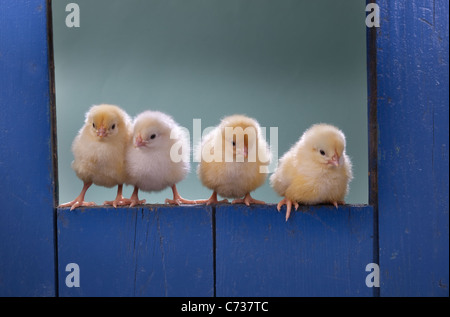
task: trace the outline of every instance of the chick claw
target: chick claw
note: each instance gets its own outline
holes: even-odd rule
[[[263,201],[257,200],[252,198],[250,194],[251,193],[247,193],[244,198],[245,199],[236,199],[232,201],[232,204],[243,203],[248,206],[250,206],[250,204],[265,204],[265,202]]]
[[[118,197],[113,201],[106,201],[105,200],[104,205],[111,205],[115,208],[117,208],[117,206],[121,206],[130,205],[132,203],[130,199],[127,199],[123,197]]]
[[[292,204],[294,204],[294,207],[297,212],[299,205],[296,201],[295,201],[285,198],[283,198],[277,205],[277,210],[280,212],[282,206],[285,205],[286,205],[286,221],[288,221],[291,212]]]
[[[176,185],[173,185],[172,187],[173,195],[173,199],[165,199],[165,203],[168,204],[179,205],[183,203],[184,204],[195,204],[199,203],[195,200],[191,200],[185,199],[181,197],[177,190]]]
[[[86,202],[77,198],[76,199],[70,202],[59,205],[58,207],[62,208],[67,207],[71,207],[70,209],[71,211],[76,208],[81,206],[85,207],[86,206],[94,206],[96,205],[95,202]]]
[[[339,203],[341,205],[345,205],[345,201],[334,201],[332,204],[334,205],[337,210],[338,208]]]
[[[88,189],[92,184],[92,182],[84,182],[82,190],[80,193],[73,201],[59,205],[58,207],[64,208],[65,207],[71,207],[71,211],[76,208],[82,206],[92,206],[97,205],[93,202],[86,202],[84,201],[85,195]]]
[[[217,193],[214,191],[210,198],[205,200],[197,200],[196,203],[201,204],[206,203],[206,205],[209,205],[219,203],[228,203],[228,200],[226,199],[219,201],[217,198]]]
[[[139,200],[138,195],[139,188],[136,185],[132,194],[132,196],[128,200],[130,203],[130,207],[135,207],[133,206],[145,204],[146,200]]]
[[[185,199],[180,196],[181,197],[179,197],[172,199],[165,199],[165,203],[168,204],[176,205],[187,204],[195,204],[199,203],[195,200],[189,200]]]
[[[123,185],[119,183],[116,197],[114,201],[106,201],[105,200],[104,205],[112,205],[115,209],[119,204],[119,206],[130,205],[131,201],[130,199],[127,199],[123,197],[122,192]]]
[[[146,203],[146,200],[144,199],[142,200],[130,198],[129,201],[130,199],[130,207],[133,207],[137,205],[142,205]]]

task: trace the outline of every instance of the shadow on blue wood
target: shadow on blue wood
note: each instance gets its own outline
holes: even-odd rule
[[[289,220],[285,222],[285,207],[278,213],[274,205],[248,207],[240,205],[218,205],[216,209],[216,292],[217,296],[373,296],[373,290],[365,285],[366,274],[365,268],[367,264],[373,262],[373,221],[372,206],[340,206],[338,210],[331,206],[301,206],[298,212],[293,212]]]
[[[211,207],[197,206],[186,206],[176,207],[151,205],[141,208],[115,208],[98,207],[78,209],[71,211],[67,209],[58,209],[58,247],[59,269],[59,296],[214,296],[212,218]],[[66,277],[70,274],[65,271],[67,263],[77,263],[80,269],[80,287],[66,287]]]

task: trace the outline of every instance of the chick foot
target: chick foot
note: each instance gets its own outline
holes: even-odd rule
[[[115,209],[118,206],[130,205],[132,200],[124,198],[122,193],[123,185],[118,185],[117,195],[116,196],[115,200],[111,201],[106,201],[105,200],[104,205],[112,205]]]
[[[214,191],[210,198],[205,200],[197,200],[196,203],[201,204],[206,203],[206,205],[209,205],[219,203],[228,203],[228,200],[226,199],[219,201],[217,198],[217,193]]]
[[[135,207],[133,206],[145,204],[146,200],[139,200],[138,195],[138,187],[135,186],[132,195],[129,200],[130,202],[130,207]]]
[[[107,205],[111,205],[115,208],[117,208],[117,206],[126,206],[131,204],[131,200],[129,199],[124,198],[122,195],[117,195],[119,196],[116,196],[115,200],[111,201],[106,201],[102,204]]]
[[[199,203],[195,200],[188,200],[181,197],[177,190],[176,185],[173,185],[172,187],[173,195],[173,199],[165,199],[165,203],[168,204],[180,205],[181,204],[195,204]]]
[[[58,207],[64,208],[65,207],[71,207],[70,209],[71,211],[76,208],[79,207],[84,206],[82,207],[90,206],[94,206],[97,204],[94,202],[87,202],[80,198],[80,196],[74,200],[70,202],[59,205]]]
[[[293,204],[296,211],[300,205],[295,201],[285,198],[283,198],[277,205],[277,210],[280,211],[282,206],[285,205],[286,205],[286,222],[289,219],[292,207]]]
[[[67,203],[61,204],[57,207],[65,208],[63,207],[71,207],[70,211],[71,210],[81,206],[92,206],[96,205],[95,202],[88,202],[84,201],[85,196],[87,189],[92,185],[92,181],[87,183],[85,182],[82,190],[78,197],[77,197],[72,201]]]
[[[250,206],[250,204],[265,204],[265,202],[263,201],[257,200],[252,198],[250,194],[251,193],[247,193],[244,198],[245,199],[236,199],[232,201],[232,204],[235,204],[242,203],[248,206]]]
[[[334,208],[338,209],[338,205],[345,205],[345,201],[335,201],[331,203],[336,207]]]

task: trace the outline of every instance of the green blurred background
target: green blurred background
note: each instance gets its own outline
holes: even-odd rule
[[[354,177],[346,203],[368,203],[368,160],[365,1],[358,0],[73,0],[52,0],[56,87],[59,188],[60,203],[74,199],[81,191],[82,183],[71,168],[73,157],[70,144],[83,124],[85,113],[92,104],[107,103],[119,105],[133,117],[147,109],[158,110],[168,113],[180,124],[190,130],[192,139],[193,119],[201,119],[202,129],[217,125],[222,117],[237,113],[248,115],[258,120],[262,127],[267,127],[267,141],[270,127],[278,127],[278,157],[282,156],[310,125],[320,122],[332,123],[342,129],[347,137],[347,152],[353,161]],[[177,185],[181,196],[191,199],[208,198],[212,192],[202,186],[196,175],[197,163],[192,162],[190,175]],[[87,191],[86,200],[102,204],[104,200],[113,200],[117,190],[93,186]],[[80,28],[68,28],[64,22],[68,14],[65,10],[67,3],[78,3],[80,10]],[[280,199],[267,182],[252,194],[254,198],[276,204]],[[140,199],[146,198],[148,203],[161,203],[172,194],[170,188],[158,193],[140,193]],[[124,192],[127,197],[131,196],[132,186],[126,186]],[[196,146],[198,139],[190,141]]]

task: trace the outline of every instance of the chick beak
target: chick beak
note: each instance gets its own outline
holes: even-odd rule
[[[97,131],[97,136],[101,138],[105,137],[107,136],[107,132],[105,128],[102,125]]]
[[[339,159],[340,159],[338,155],[336,153],[329,162],[328,160],[328,163],[337,167],[339,166]]]
[[[244,158],[247,158],[248,156],[248,147],[244,145],[244,151],[243,149],[244,154]]]
[[[145,145],[146,143],[142,138],[142,137],[139,133],[137,137],[136,137],[134,146],[137,147],[141,147]]]

